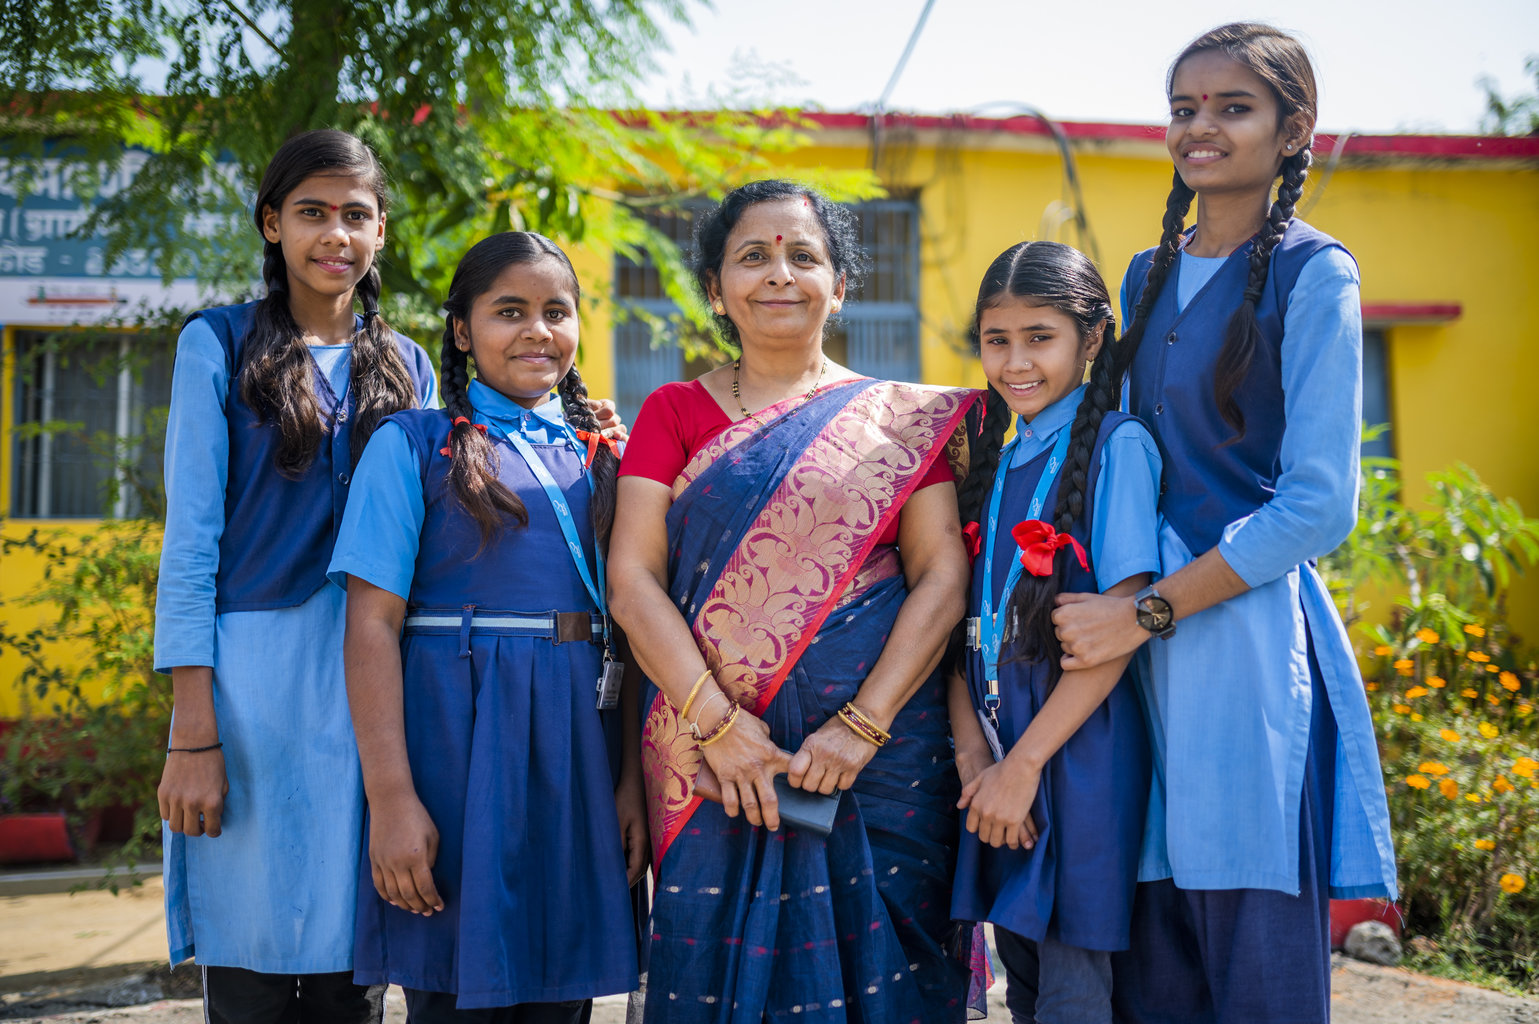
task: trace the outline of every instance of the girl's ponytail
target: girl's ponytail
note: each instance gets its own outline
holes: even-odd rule
[[[472,420],[473,410],[468,397],[469,374],[467,353],[459,349],[455,340],[454,317],[451,313],[447,320],[443,335],[440,362],[440,392],[445,410],[452,416],[452,425],[445,451],[451,460],[448,481],[460,504],[476,523],[480,531],[481,546],[477,554],[497,535],[510,518],[520,529],[528,525],[528,512],[521,499],[503,484],[497,476],[496,454],[490,441]]]
[[[377,265],[372,265],[356,287],[356,296],[363,307],[363,326],[354,338],[351,359],[351,386],[355,408],[350,440],[350,459],[356,465],[367,442],[382,419],[394,412],[417,405],[415,388],[394,337],[394,332],[379,314],[380,276]]]
[[[961,522],[981,525],[986,512],[984,506],[998,468],[1001,447],[1010,423],[1010,410],[1004,398],[992,385],[988,385],[982,400],[982,415],[977,436],[969,438],[969,472],[957,491]]]
[[[619,461],[613,450],[605,443],[599,442],[594,450],[593,460],[589,468],[593,482],[591,517],[597,548],[606,555],[613,519]],[[597,436],[601,432],[595,415],[588,404],[588,392],[575,363],[557,385],[565,419],[580,431]]]
[[[1246,432],[1244,415],[1233,395],[1245,379],[1261,334],[1256,319],[1256,309],[1266,283],[1272,254],[1293,217],[1311,161],[1308,147],[1284,160],[1281,169],[1282,180],[1266,221],[1257,237],[1249,259],[1249,272],[1242,301],[1226,325],[1225,340],[1216,365],[1214,383],[1214,399],[1224,419],[1237,433],[1225,444],[1232,444],[1243,438]]]

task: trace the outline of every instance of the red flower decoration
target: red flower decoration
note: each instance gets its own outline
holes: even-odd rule
[[[975,561],[981,550],[982,544],[982,536],[979,522],[969,522],[963,526],[962,531],[965,546],[969,557],[970,563]]]
[[[585,463],[585,467],[591,467],[593,460],[600,445],[607,447],[616,459],[620,459],[620,452],[618,444],[611,438],[603,436],[600,432],[591,432],[579,429],[575,431],[577,438],[586,442],[588,447]]]
[[[1063,547],[1071,547],[1077,558],[1082,569],[1088,570],[1087,556],[1081,544],[1067,533],[1059,534],[1052,525],[1040,520],[1025,520],[1012,529],[1012,536],[1022,550],[1021,563],[1031,574],[1038,576],[1050,575],[1053,571],[1053,562],[1056,552]]]

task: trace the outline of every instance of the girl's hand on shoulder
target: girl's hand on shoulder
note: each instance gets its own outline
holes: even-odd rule
[[[1137,623],[1135,606],[1131,598],[1087,593],[1064,593],[1057,596],[1057,606],[1051,615],[1063,654],[1061,665],[1066,672],[1093,668],[1132,653],[1149,639],[1150,634]]]
[[[426,809],[413,792],[389,801],[374,803],[370,805],[369,856],[374,885],[380,896],[396,907],[427,916],[443,909],[444,904],[436,889],[431,870],[439,848],[439,833]]]
[[[788,780],[792,786],[827,795],[853,786],[859,773],[874,756],[877,750],[876,745],[856,735],[836,714],[805,740],[788,764]]]
[[[968,831],[976,834],[981,841],[996,848],[1007,846],[1011,849],[1032,848],[1038,837],[1038,830],[1031,816],[1031,808],[1036,799],[1040,781],[1040,769],[1020,758],[1008,758],[1004,761],[989,765],[965,785],[957,806],[967,811],[965,823]]]
[[[775,830],[779,827],[778,802],[773,785],[774,776],[787,771],[791,755],[777,746],[770,737],[769,726],[745,708],[740,708],[733,724],[725,734],[709,745],[701,748],[704,759],[718,779],[722,793],[722,804],[729,817],[736,817],[740,810],[751,824]],[[706,733],[714,721],[702,721],[698,725]]]
[[[644,784],[639,771],[625,771],[615,791],[616,806],[626,862],[628,884],[634,887],[643,876],[650,861],[650,849]]]
[[[615,441],[622,442],[628,440],[628,428],[619,414],[615,403],[609,399],[595,399],[589,398],[588,403],[595,416],[602,435]]]
[[[160,816],[172,832],[192,837],[218,837],[221,833],[223,803],[229,789],[223,752],[217,749],[195,753],[169,752],[157,791]]]

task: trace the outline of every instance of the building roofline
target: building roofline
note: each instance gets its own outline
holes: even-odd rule
[[[1446,159],[1539,159],[1539,134],[1516,136],[1432,134],[1346,134],[1343,156],[1393,156]],[[1052,136],[1046,121],[1028,114],[996,119],[963,114],[933,115],[890,113],[882,115],[883,127],[925,131],[966,131],[983,135]],[[1055,123],[1068,138],[1090,141],[1148,142],[1163,146],[1165,126],[1127,123],[1059,121]],[[825,130],[869,131],[873,117],[862,113],[803,112],[801,116]],[[1317,133],[1314,149],[1319,156],[1331,153],[1342,139],[1342,133]]]

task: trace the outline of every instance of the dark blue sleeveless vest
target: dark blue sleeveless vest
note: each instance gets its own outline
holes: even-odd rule
[[[552,612],[598,611],[575,571],[548,496],[515,449],[492,433],[499,480],[523,501],[529,518],[526,530],[510,525],[484,551],[476,522],[465,512],[447,479],[452,460],[442,454],[453,418],[444,410],[412,410],[388,417],[406,432],[422,473],[425,514],[408,605],[409,609],[461,609],[468,604],[487,611]],[[583,471],[583,456],[570,441],[554,445],[532,445],[568,501],[592,573],[594,542],[590,516],[590,486]]]
[[[1151,428],[1165,464],[1161,511],[1195,556],[1217,545],[1226,526],[1263,506],[1274,493],[1285,421],[1281,371],[1281,346],[1289,296],[1306,262],[1322,249],[1344,246],[1300,220],[1293,220],[1272,253],[1267,280],[1256,309],[1260,337],[1247,374],[1234,396],[1245,417],[1245,437],[1226,446],[1235,433],[1222,417],[1213,396],[1215,370],[1228,321],[1240,303],[1247,278],[1253,240],[1239,247],[1180,313],[1177,309],[1178,260],[1152,309],[1130,375],[1130,410]],[[1136,255],[1128,269],[1128,295],[1137,295],[1146,280],[1155,249]]]
[[[224,526],[216,582],[216,606],[218,613],[299,606],[326,583],[326,572],[345,505],[351,473],[349,423],[355,407],[349,390],[339,399],[317,364],[312,378],[326,434],[309,469],[296,481],[278,474],[273,461],[281,439],[277,425],[266,424],[241,397],[237,378],[242,349],[255,310],[256,302],[202,310],[188,320],[202,318],[213,330],[224,350],[230,378],[225,410],[229,447]],[[399,333],[395,339],[419,399],[433,375],[426,352]]]

